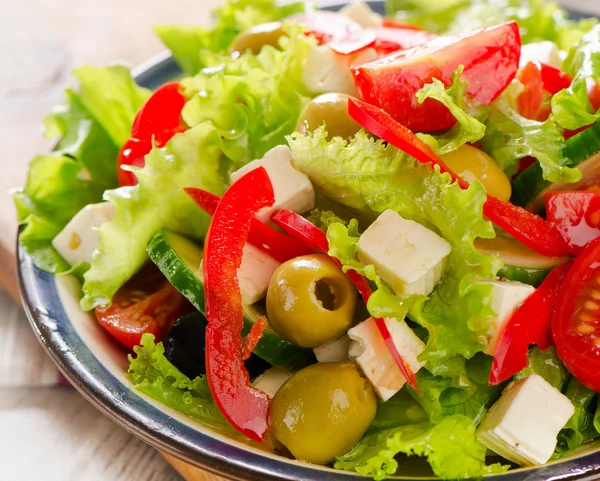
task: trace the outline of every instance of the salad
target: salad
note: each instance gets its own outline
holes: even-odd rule
[[[216,13],[214,27],[162,26],[155,28],[185,74],[151,92],[137,85],[126,66],[82,67],[73,72],[79,84],[45,120],[46,136],[59,139],[53,151],[33,158],[25,187],[13,194],[21,225],[20,242],[41,270],[82,279],[81,309],[94,312],[98,323],[130,352],[128,377],[134,388],[217,430],[296,459],[380,478],[403,471],[407,456],[422,456],[441,479],[475,478],[521,466],[536,466],[569,455],[600,436],[600,57],[600,25],[593,19],[573,21],[557,5],[539,0],[389,0],[386,18],[357,2],[333,14],[302,3],[279,6],[271,0],[231,0]]]

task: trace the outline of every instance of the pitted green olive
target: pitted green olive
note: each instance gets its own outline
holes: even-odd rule
[[[279,390],[271,401],[270,412],[270,427],[275,439],[289,450],[294,457],[300,460],[321,464],[328,463],[338,456],[345,454],[357,444],[373,421],[377,408],[376,397],[369,383],[363,378],[352,364],[348,363],[319,363],[303,369],[294,374]]]
[[[282,264],[275,272],[270,281],[267,293],[266,304],[269,321],[274,330],[286,340],[302,347],[312,348],[337,339],[351,326],[357,298],[356,291],[348,278],[337,264],[325,255],[309,255],[293,259]]]
[[[347,107],[349,96],[345,94],[337,93],[328,93],[317,97],[310,102],[305,108],[299,118],[296,130],[304,135],[315,130],[325,123],[329,140],[337,136],[347,140],[352,138],[363,127],[350,117]]]
[[[264,45],[269,45],[277,48],[279,40],[284,34],[283,26],[281,22],[271,22],[273,23],[262,24],[251,28],[241,33],[235,38],[230,46],[230,52],[235,52],[244,53],[249,50],[254,54],[258,54]]]

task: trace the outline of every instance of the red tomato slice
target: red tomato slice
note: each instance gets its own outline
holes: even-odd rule
[[[379,55],[387,55],[400,50],[404,50],[427,44],[439,36],[419,29],[396,26],[394,27],[381,27],[376,30],[375,49]]]
[[[313,36],[322,44],[335,40],[339,41],[349,37],[364,29],[359,24],[348,17],[337,13],[325,11],[317,11],[313,12],[291,16],[289,20],[307,25],[308,33]]]
[[[456,122],[447,108],[434,99],[428,99],[420,106],[417,101],[415,93],[435,77],[449,86],[453,74],[460,65],[464,66],[463,77],[468,83],[467,93],[481,104],[490,104],[516,76],[520,56],[521,40],[518,26],[515,21],[504,24],[479,30],[465,35],[437,38],[425,45],[398,52],[366,64],[353,68],[355,82],[362,99],[387,111],[399,122],[414,131],[429,132],[451,128]]]
[[[142,335],[148,333],[153,334],[157,342],[161,341],[178,317],[192,308],[187,301],[162,275],[155,267],[149,266],[141,271],[138,275],[124,286],[115,295],[109,308],[96,308],[95,313],[100,325],[110,333],[116,340],[129,349],[140,344]]]
[[[517,99],[517,107],[520,115],[528,119],[537,120],[543,105],[544,99],[544,88],[541,69],[538,63],[534,62],[530,62],[520,69],[517,75],[518,80],[523,84],[523,91]]]
[[[600,236],[600,193],[592,191],[566,191],[550,193],[546,198],[546,204],[547,220],[557,228],[571,249],[573,255],[579,255],[588,243]]]
[[[393,19],[388,18],[384,18],[382,22],[382,26],[387,28],[391,28],[408,29],[419,31],[425,31],[424,29],[418,26],[404,23],[398,21]]]
[[[558,355],[570,372],[583,384],[596,392],[600,392],[600,237],[588,245],[580,256],[575,261],[565,280],[556,302],[552,322],[552,332]]]

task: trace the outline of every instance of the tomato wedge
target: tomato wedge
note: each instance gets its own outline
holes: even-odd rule
[[[600,392],[600,237],[589,244],[575,261],[565,280],[557,299],[552,321],[552,333],[558,355],[570,372],[583,384],[596,392]]]
[[[519,70],[517,77],[523,86],[523,91],[517,99],[517,107],[520,115],[528,119],[535,120],[540,120],[540,115],[544,101],[544,88],[541,69],[537,62],[528,62],[524,67]]]
[[[428,99],[421,105],[417,103],[416,92],[435,77],[450,86],[453,74],[461,64],[464,68],[462,76],[468,83],[467,93],[481,104],[489,104],[503,91],[516,75],[520,58],[521,40],[517,22],[510,22],[504,24],[479,30],[469,34],[437,38],[422,46],[404,50],[363,65],[352,68],[355,82],[362,99],[387,111],[398,121],[414,131],[427,132],[449,129],[457,122],[447,108],[434,99]]]
[[[403,27],[399,26],[389,27],[384,26],[376,29],[376,35],[374,47],[379,55],[388,55],[395,52],[408,49],[426,44],[439,37],[438,35],[422,30],[409,27]]]
[[[580,255],[587,244],[600,236],[600,193],[589,191],[565,191],[550,193],[546,198],[546,209],[548,222],[555,226],[562,235],[574,255]]]
[[[140,344],[142,335],[147,333],[155,335],[156,342],[160,342],[179,316],[191,310],[190,304],[162,275],[154,266],[147,266],[116,293],[110,306],[106,308],[96,308],[95,313],[100,325],[110,333],[116,340],[129,349]]]

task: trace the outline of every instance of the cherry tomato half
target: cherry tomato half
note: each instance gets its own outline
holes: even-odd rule
[[[154,335],[157,342],[161,341],[179,316],[191,310],[189,303],[162,275],[154,266],[147,266],[138,275],[119,290],[114,297],[111,306],[106,308],[96,308],[95,313],[100,325],[110,333],[116,340],[129,349],[139,345],[143,334],[149,333]]]
[[[600,237],[589,244],[582,253],[575,261],[565,280],[556,302],[552,322],[552,332],[558,355],[570,372],[583,384],[596,392],[600,392]]]

